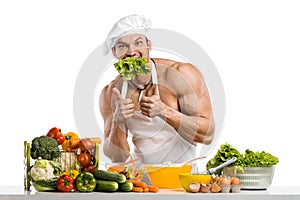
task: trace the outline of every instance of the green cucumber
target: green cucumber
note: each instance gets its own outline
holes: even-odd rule
[[[120,183],[124,183],[126,180],[126,176],[124,174],[120,174],[115,172],[111,172],[103,170],[99,170],[95,169],[93,173],[95,178],[95,179],[100,180],[116,181],[116,182]]]
[[[96,180],[96,184],[95,191],[111,192],[113,192],[117,190],[118,190],[119,185],[118,184],[116,181],[100,180]]]
[[[119,186],[119,191],[125,192],[129,192],[132,191],[133,187],[133,183],[129,181],[125,181],[124,183],[120,183]]]

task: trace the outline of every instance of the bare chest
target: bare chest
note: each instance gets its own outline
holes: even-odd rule
[[[171,107],[176,110],[179,110],[178,101],[175,94],[173,93],[168,89],[161,86],[159,86],[159,92],[160,100],[165,104]],[[134,109],[135,111],[139,111],[140,109],[140,97],[142,94],[142,93],[146,94],[147,92],[146,90],[140,91],[142,90],[138,90],[128,89],[127,96],[127,98],[129,98],[133,101],[134,105]]]

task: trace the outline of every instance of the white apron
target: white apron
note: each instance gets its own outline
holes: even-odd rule
[[[181,163],[191,159],[195,158],[196,154],[196,147],[187,141],[171,126],[158,116],[154,117],[148,117],[142,114],[141,111],[135,111],[134,117],[128,120],[127,120],[126,124],[130,134],[131,134],[134,147],[134,152],[132,152],[133,156],[141,158],[143,163],[154,164],[169,163]],[[157,78],[156,67],[154,63],[152,63],[152,79],[153,83],[157,83]],[[123,83],[121,94],[124,99],[126,98],[128,83],[129,82],[125,81]],[[140,95],[141,96],[143,90]]]

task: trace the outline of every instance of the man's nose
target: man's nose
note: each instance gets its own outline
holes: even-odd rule
[[[134,44],[130,44],[128,47],[128,51],[129,53],[132,52],[136,50],[136,46]]]
[[[130,45],[128,48],[127,53],[128,56],[134,56],[136,53],[136,47],[134,45]]]

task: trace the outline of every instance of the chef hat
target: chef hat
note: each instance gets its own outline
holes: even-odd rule
[[[151,21],[144,17],[144,16],[133,14],[135,15],[130,15],[126,17],[122,18],[115,24],[105,40],[104,49],[104,54],[108,54],[110,50],[114,45],[115,43],[120,37],[131,34],[135,34],[139,33],[140,34],[144,34],[150,29],[151,25]]]

